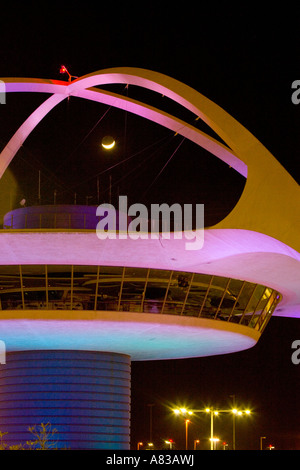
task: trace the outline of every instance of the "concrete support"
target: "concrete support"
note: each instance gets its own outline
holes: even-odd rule
[[[38,351],[11,352],[7,354],[6,364],[0,366],[0,431],[9,433],[4,438],[6,445],[23,443],[34,438],[29,431],[27,427],[49,422],[58,432],[58,448],[78,449],[130,449],[130,356],[112,353],[85,351],[54,350]]]

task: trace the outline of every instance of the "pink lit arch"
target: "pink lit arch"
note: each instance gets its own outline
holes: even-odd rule
[[[8,92],[38,92],[51,94],[26,120],[12,137],[0,155],[0,178],[21,145],[38,124],[56,105],[69,96],[83,98],[123,109],[155,122],[184,136],[210,152],[247,178],[244,190],[236,206],[224,220],[206,230],[204,248],[196,254],[185,251],[175,240],[165,241],[163,246],[156,240],[137,240],[131,248],[130,240],[126,240],[126,251],[122,240],[107,241],[106,249],[100,254],[92,243],[86,241],[95,234],[80,234],[82,241],[83,264],[120,264],[139,266],[142,260],[149,266],[164,269],[190,269],[194,272],[210,273],[244,279],[272,286],[283,294],[283,302],[275,315],[300,317],[300,212],[300,193],[299,186],[274,157],[253,135],[225,111],[193,89],[165,75],[143,69],[117,68],[96,72],[69,82],[40,79],[12,78],[2,79]],[[2,232],[1,236],[0,257],[2,264],[13,264],[15,259],[20,263],[44,263],[52,264],[57,262],[57,253],[63,253],[61,261],[66,264],[78,262],[78,233],[73,245],[69,237],[66,245],[64,233],[31,234]],[[222,139],[228,146],[222,144],[189,124],[155,108],[134,100],[96,88],[95,86],[113,83],[130,84],[143,87],[166,96],[180,104],[205,121]],[[53,250],[53,244],[57,240],[57,249]],[[30,250],[35,245],[35,251]]]
[[[17,78],[3,79],[7,92],[40,92],[52,94],[23,124],[11,139],[0,155],[0,177],[24,141],[39,122],[51,109],[68,96],[75,96],[116,106],[156,122],[192,140],[212,153],[247,178],[245,189],[238,203],[233,210],[216,228],[236,228],[260,232],[275,238],[300,251],[300,241],[298,235],[300,231],[300,218],[298,209],[300,205],[300,194],[298,185],[273,156],[253,135],[223,109],[190,87],[168,76],[148,70],[133,68],[114,68],[95,72],[77,79],[70,83],[52,80]],[[222,139],[228,146],[223,145],[192,126],[154,108],[128,98],[94,88],[97,85],[112,84],[121,83],[143,87],[164,95],[188,109],[208,124]],[[287,224],[292,227],[287,230]]]
[[[10,140],[0,155],[0,176],[2,176],[10,162],[17,152],[25,140],[43,118],[58,104],[69,96],[74,96],[109,105],[123,109],[159,124],[185,137],[194,142],[222,160],[244,176],[247,177],[247,167],[229,148],[187,123],[157,109],[126,97],[88,86],[89,79],[83,78],[70,83],[46,80],[26,79],[21,79],[21,81],[14,81],[17,79],[4,79],[7,92],[35,92],[50,93],[54,94],[35,110],[27,119]],[[125,83],[136,84],[135,76],[121,75],[117,73],[117,78],[112,74],[105,74],[96,80],[93,76],[93,82],[100,84]],[[140,80],[139,86],[146,87],[147,82]],[[154,91],[158,91],[160,88],[148,87]],[[176,102],[183,104],[177,96]],[[162,87],[160,91],[165,91]],[[193,107],[184,106],[193,109]]]

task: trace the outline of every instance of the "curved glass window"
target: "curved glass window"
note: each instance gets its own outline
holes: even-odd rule
[[[143,268],[104,266],[91,266],[73,265],[69,266],[39,265],[24,265],[20,266],[0,266],[0,310],[27,309],[50,310],[91,310],[116,311],[190,316],[235,323],[253,328],[262,332],[281,298],[279,293],[271,288],[245,281],[206,274]]]

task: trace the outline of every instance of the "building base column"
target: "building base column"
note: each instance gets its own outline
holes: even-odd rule
[[[64,448],[72,450],[89,449],[106,449],[127,450],[130,446],[130,389],[131,365],[129,356],[115,353],[84,351],[54,350],[38,351],[23,351],[7,353],[6,364],[0,365],[0,432],[7,432],[3,440],[8,446],[26,443],[35,437],[27,430],[31,426],[50,423],[52,428],[57,429],[58,440],[56,448]]]

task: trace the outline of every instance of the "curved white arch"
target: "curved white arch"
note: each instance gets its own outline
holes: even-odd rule
[[[236,163],[241,162],[248,170],[246,186],[238,203],[230,214],[214,227],[224,229],[231,228],[254,231],[268,235],[300,251],[300,216],[299,212],[300,200],[299,186],[272,155],[253,135],[231,116],[217,105],[190,87],[165,75],[147,70],[131,68],[114,68],[95,72],[68,83],[49,80],[15,79],[4,79],[7,91],[26,90],[26,81],[31,83],[31,91],[40,91],[59,94],[85,97],[92,92],[90,88],[96,85],[116,83],[124,83],[144,87],[167,96],[188,109],[204,120],[222,139],[230,148],[223,147],[222,152],[226,150],[227,156]],[[132,101],[127,101],[127,109],[133,106]],[[146,116],[153,120],[154,113],[152,107],[152,116]],[[191,129],[184,123],[184,130]],[[149,112],[150,107],[141,106]],[[206,137],[210,143],[213,139]],[[143,108],[139,107],[138,115]],[[165,115],[159,111],[161,117]],[[101,91],[102,96],[106,95]],[[220,144],[217,144],[220,151]]]
[[[45,82],[41,80],[24,79],[20,82],[7,82],[6,92],[29,92],[54,93],[57,98],[50,97],[32,113],[17,131],[0,154],[0,178],[2,176],[11,161],[25,140],[43,118],[59,103],[70,95],[113,106],[131,112],[167,128],[187,138],[208,151],[229,165],[245,177],[247,176],[247,166],[227,147],[198,129],[183,121],[155,108],[132,99],[119,95],[94,88],[90,89],[80,88],[75,92],[69,89],[69,85]]]
[[[281,315],[300,317],[300,293],[299,289],[300,275],[300,195],[299,186],[270,153],[252,134],[221,108],[193,89],[167,76],[146,70],[126,68],[99,71],[69,83],[49,80],[23,79],[4,79],[7,92],[27,91],[53,94],[27,120],[16,133],[1,154],[0,169],[5,167],[29,134],[46,114],[65,98],[71,95],[122,108],[165,126],[187,137],[210,151],[219,158],[224,160],[247,177],[245,189],[236,207],[223,221],[206,231],[205,247],[198,253],[187,252],[173,240],[164,242],[147,240],[132,244],[121,240],[108,241],[104,250],[99,250],[89,241],[92,234],[80,234],[82,245],[83,262],[117,264],[140,266],[142,258],[144,265],[165,269],[190,269],[194,272],[206,272],[246,279],[255,282],[266,283],[283,293]],[[1,233],[1,263],[13,264],[15,259],[20,263],[56,263],[59,255],[59,262],[77,264],[78,260],[78,232],[75,236],[74,243],[70,245],[70,234],[52,233],[9,233]],[[186,123],[163,112],[134,100],[98,89],[93,86],[107,83],[124,83],[145,87],[169,97],[199,116],[217,133],[230,148],[223,145]],[[53,251],[54,239],[59,244]],[[35,251],[30,250],[34,240]]]
[[[33,130],[48,113],[52,109],[60,102],[65,99],[65,96],[60,94],[54,94],[41,105],[28,117],[9,141],[2,151],[0,155],[0,177],[2,177],[5,171],[13,158],[22,145],[23,143]]]

